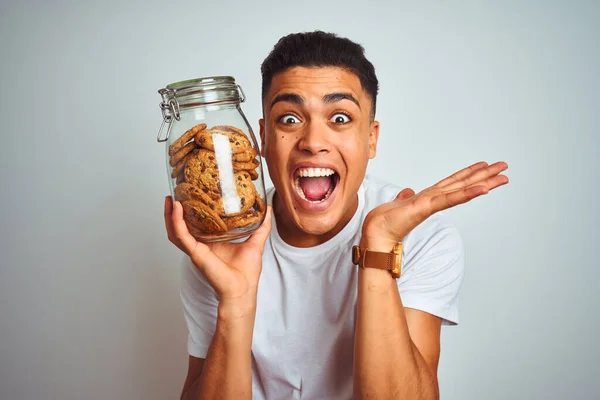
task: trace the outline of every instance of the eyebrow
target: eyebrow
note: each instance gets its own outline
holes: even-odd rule
[[[300,105],[304,104],[304,99],[300,96],[298,94],[290,93],[285,93],[279,95],[275,97],[271,103],[270,108],[273,108],[274,105],[279,102],[290,102],[295,104]]]
[[[327,94],[321,99],[326,103],[333,103],[344,100],[349,100],[356,104],[360,108],[360,103],[352,94],[348,93],[338,92]],[[284,93],[275,97],[272,101],[270,107],[271,109],[277,102],[290,102],[299,105],[304,105],[304,99],[300,95],[292,93]]]
[[[326,103],[334,103],[343,100],[349,100],[355,103],[359,108],[360,110],[360,105],[358,100],[351,94],[349,93],[338,92],[334,93],[331,93],[324,96],[323,97],[323,101]]]

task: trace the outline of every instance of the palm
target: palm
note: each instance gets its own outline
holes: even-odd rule
[[[508,178],[500,173],[509,167],[504,163],[500,162],[489,166],[485,163],[477,163],[454,174],[417,194],[410,189],[406,189],[400,193],[394,201],[382,205],[374,209],[367,215],[363,230],[363,237],[380,240],[384,239],[393,242],[401,241],[405,235],[429,217],[435,213],[467,202],[481,195],[486,194],[492,189],[508,183]]]
[[[263,224],[246,241],[239,243],[218,243],[206,244],[198,242],[190,233],[183,219],[183,210],[180,202],[175,202],[168,196],[165,200],[165,223],[169,239],[178,247],[188,255],[194,264],[204,275],[216,292],[221,302],[225,300],[236,300],[241,299],[255,291],[262,268],[262,254],[265,242],[269,234],[271,225],[271,206],[267,207],[267,215]]]
[[[192,258],[206,256],[208,251],[212,253],[215,257],[215,262],[220,261],[220,267],[223,272],[215,282],[211,282],[217,291],[220,292],[221,298],[234,298],[239,297],[247,293],[249,289],[257,286],[262,267],[262,249],[257,247],[254,243],[242,242],[244,243],[216,243],[208,245],[197,243],[198,248],[207,248],[200,251],[199,256],[192,256]]]

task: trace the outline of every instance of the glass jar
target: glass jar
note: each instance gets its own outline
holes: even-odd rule
[[[266,211],[265,192],[262,165],[257,140],[239,104],[246,100],[243,91],[233,77],[207,77],[173,83],[158,91],[163,100],[160,104],[163,120],[157,138],[158,142],[166,142],[166,162],[171,195],[183,204],[185,221],[189,231],[197,240],[205,243],[231,240],[248,236],[260,226],[264,219]]]

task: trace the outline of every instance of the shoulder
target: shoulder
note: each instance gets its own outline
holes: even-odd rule
[[[398,281],[398,285],[404,306],[421,310],[442,318],[445,324],[458,324],[458,297],[465,273],[465,266],[463,242],[457,229],[444,214],[438,213],[433,215],[410,232],[403,240],[403,263],[402,275]]]
[[[458,252],[463,252],[463,245],[461,237],[457,228],[446,214],[442,212],[438,212],[427,219],[411,231],[404,240],[405,245],[414,252],[417,251],[427,250],[435,248],[439,250],[441,245],[444,248],[450,248]]]
[[[370,175],[366,175],[362,184],[362,189],[364,190],[365,208],[367,212],[384,203],[392,201],[404,187],[395,184]]]

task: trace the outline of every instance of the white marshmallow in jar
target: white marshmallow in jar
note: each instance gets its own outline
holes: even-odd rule
[[[266,215],[266,202],[262,163],[257,140],[240,106],[246,100],[242,88],[230,76],[216,76],[183,81],[170,84],[158,91],[163,100],[160,104],[163,120],[157,140],[166,144],[166,159],[168,179],[172,197],[183,205],[185,223],[189,231],[196,240],[206,243],[231,240],[247,237],[261,225]]]

